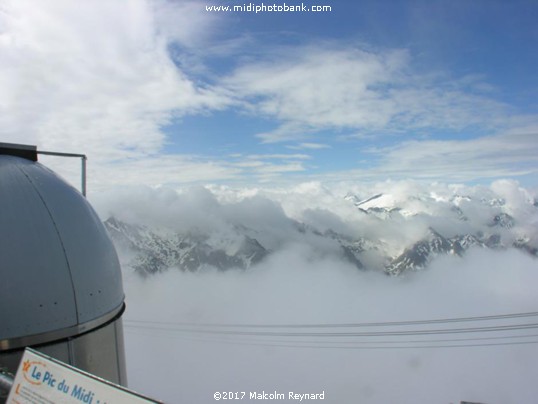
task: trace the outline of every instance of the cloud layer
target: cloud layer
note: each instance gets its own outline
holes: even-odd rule
[[[117,189],[112,193],[103,193],[95,197],[94,201],[104,220],[112,216],[130,223],[146,225],[150,228],[165,228],[183,233],[200,230],[203,234],[219,233],[235,234],[238,227],[259,240],[266,249],[274,250],[276,245],[281,246],[296,243],[312,244],[317,236],[332,231],[354,240],[362,237],[384,243],[385,248],[396,254],[423,238],[430,227],[448,238],[466,234],[499,234],[507,247],[520,238],[528,238],[532,245],[538,246],[536,192],[522,187],[515,181],[505,180],[493,182],[489,187],[481,186],[450,185],[439,183],[430,184],[413,181],[370,183],[338,183],[326,184],[311,182],[289,187],[237,188],[223,186],[186,188],[179,192],[166,187],[155,189],[141,187]],[[514,222],[504,227],[494,225],[496,216],[508,215]],[[308,231],[299,231],[305,225]],[[372,202],[363,202],[373,197]]]
[[[223,238],[238,225],[254,229],[261,242],[272,247],[273,253],[247,270],[182,272],[175,269],[143,279],[124,266],[127,301],[125,328],[130,387],[166,401],[214,402],[213,394],[218,391],[246,391],[248,401],[249,392],[324,393],[328,403],[355,401],[367,403],[408,402],[457,402],[463,400],[482,402],[531,402],[537,393],[534,378],[538,370],[534,328],[524,329],[523,324],[534,324],[534,317],[415,325],[351,328],[342,324],[417,321],[534,312],[537,303],[534,285],[538,280],[538,260],[517,249],[498,251],[472,247],[463,257],[448,255],[437,257],[426,270],[393,279],[375,271],[360,271],[351,263],[332,251],[329,241],[298,234],[290,218],[322,231],[331,230],[352,236],[364,235],[385,240],[401,248],[432,225],[447,234],[490,228],[492,215],[504,212],[513,216],[516,224],[510,231],[536,235],[537,211],[532,193],[513,181],[496,181],[490,187],[432,184],[403,181],[372,184],[341,184],[331,187],[309,182],[290,189],[234,189],[223,187],[189,189],[178,194],[170,189],[126,191],[126,195],[100,201],[101,215],[115,213],[124,220],[183,232],[195,229]],[[361,213],[347,194],[351,190],[354,196],[366,199],[378,193],[385,195],[358,206],[401,207],[403,216],[390,221]],[[515,330],[462,332],[456,329],[501,326]],[[374,332],[373,336],[341,336],[342,332]],[[456,206],[468,219],[457,219]],[[404,331],[410,335],[375,334]],[[276,329],[253,326],[284,325]],[[434,330],[425,336],[416,332]]]
[[[421,141],[415,140],[403,142],[395,146],[372,148],[366,151],[380,160],[380,165],[373,170],[367,170],[359,175],[366,176],[373,175],[372,171],[385,174],[395,178],[444,178],[456,181],[466,181],[487,178],[505,177],[532,174],[536,173],[538,160],[535,156],[538,151],[538,146],[535,133],[509,134],[494,136],[488,136],[460,141],[456,140],[431,140]],[[420,171],[416,167],[428,168]]]
[[[457,344],[516,343],[515,345],[456,348],[423,348],[419,346],[451,345],[455,342],[431,342],[455,336],[432,335],[417,344],[405,343],[412,338],[372,338],[365,344],[350,338],[226,336],[177,331],[178,323],[259,324],[325,324],[434,319],[532,311],[537,307],[534,289],[538,269],[536,261],[518,252],[490,253],[476,250],[466,258],[448,258],[438,262],[427,272],[402,280],[361,273],[342,261],[311,259],[313,251],[293,247],[276,255],[251,273],[201,273],[195,274],[171,272],[144,281],[127,277],[126,340],[130,387],[166,401],[212,402],[215,391],[263,391],[325,393],[327,403],[336,403],[354,400],[369,403],[473,400],[485,402],[531,402],[535,396],[536,352],[533,345],[517,345],[522,342],[534,341],[531,332],[456,334]]]

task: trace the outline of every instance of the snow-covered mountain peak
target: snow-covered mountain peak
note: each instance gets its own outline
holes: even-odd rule
[[[346,199],[352,202],[361,211],[375,216],[383,220],[393,218],[395,214],[405,217],[415,216],[421,214],[433,214],[432,208],[437,208],[435,199],[427,195],[397,195],[389,193],[379,193],[363,199],[348,194]]]
[[[277,199],[271,199],[270,195],[222,201],[209,195],[213,208],[210,215],[205,212],[206,206],[185,203],[182,199],[190,196],[182,194],[177,197],[178,206],[148,207],[147,217],[140,217],[145,211],[128,212],[129,204],[116,216],[109,217],[105,224],[119,250],[130,252],[123,255],[125,265],[144,275],[174,268],[186,271],[195,271],[208,267],[224,270],[235,268],[247,269],[262,262],[267,257],[301,244],[313,254],[313,260],[329,257],[351,265],[358,269],[367,269],[397,275],[409,270],[424,269],[437,255],[450,254],[463,255],[470,248],[518,248],[535,256],[538,249],[538,208],[518,193],[505,192],[501,195],[487,188],[442,187],[438,186],[431,190],[401,187],[393,191],[389,186],[385,192],[379,186],[370,188],[358,188],[349,193],[335,192],[311,203],[302,194],[300,200],[293,195],[285,202],[294,206],[289,211],[282,208],[285,195],[279,192]],[[157,210],[160,214],[157,220],[153,220]],[[200,227],[198,218],[204,218]]]

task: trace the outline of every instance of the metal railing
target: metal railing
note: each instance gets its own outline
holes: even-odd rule
[[[24,158],[36,162],[38,154],[44,155],[66,157],[70,157],[81,158],[81,193],[86,197],[86,166],[87,156],[84,154],[56,152],[36,150],[38,146],[0,142],[0,155],[3,154]]]
[[[74,157],[81,158],[81,193],[86,197],[86,166],[87,156],[83,154],[70,153],[54,152],[37,150],[37,154],[66,157]]]

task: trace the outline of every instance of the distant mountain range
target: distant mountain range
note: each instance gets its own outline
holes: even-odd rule
[[[105,221],[105,226],[120,252],[127,251],[135,254],[128,264],[138,273],[144,275],[165,271],[171,268],[175,268],[185,271],[197,271],[204,267],[211,267],[223,270],[234,268],[246,269],[259,262],[269,253],[258,241],[245,235],[241,235],[237,244],[237,237],[230,239],[229,248],[218,247],[210,243],[210,235],[205,235],[190,233],[182,234],[170,232],[165,233],[140,225],[126,223],[112,217]]]
[[[321,254],[330,254],[350,263],[360,270],[378,270],[394,276],[426,268],[436,256],[449,254],[462,256],[471,247],[494,249],[518,248],[534,256],[538,256],[538,245],[531,235],[522,233],[515,218],[504,210],[505,202],[501,199],[478,200],[462,195],[456,195],[448,200],[440,200],[432,197],[412,196],[399,205],[397,199],[388,194],[377,194],[363,199],[349,193],[344,199],[356,207],[359,221],[363,218],[373,221],[381,227],[391,224],[421,222],[428,221],[433,223],[426,227],[422,235],[406,245],[396,245],[378,237],[355,237],[329,229],[321,231],[312,226],[289,218],[290,230],[285,237],[295,241],[314,242]],[[263,230],[254,230],[240,223],[229,223],[229,230],[217,235],[195,229],[180,231],[162,227],[152,227],[122,220],[112,216],[103,222],[118,249],[123,262],[139,274],[145,276],[173,269],[184,271],[198,271],[208,267],[223,270],[235,268],[246,270],[262,261],[276,250],[263,243]],[[435,227],[435,223],[447,219],[456,224],[461,223],[465,232],[447,235],[440,229]],[[470,206],[481,211],[481,217],[486,216],[486,226],[479,226],[471,223],[464,206]],[[534,200],[529,209],[536,209],[538,204]],[[276,245],[286,245],[286,238]]]

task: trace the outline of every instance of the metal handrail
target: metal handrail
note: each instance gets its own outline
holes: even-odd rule
[[[69,153],[55,152],[47,151],[43,151],[37,150],[37,154],[56,156],[67,157],[76,157],[81,158],[81,191],[83,196],[86,196],[86,166],[87,156],[83,154]]]

